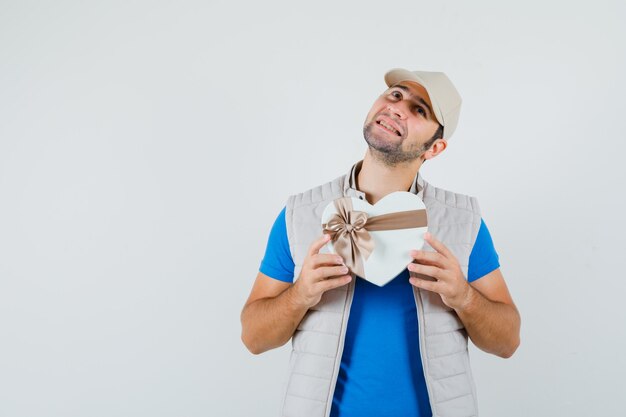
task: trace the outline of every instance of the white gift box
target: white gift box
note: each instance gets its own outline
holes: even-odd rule
[[[424,235],[427,231],[427,226],[391,230],[368,231],[374,244],[374,248],[366,259],[361,258],[363,273],[360,277],[378,286],[384,286],[404,270],[413,259],[409,254],[411,250],[422,249],[424,242]],[[377,216],[408,211],[421,211],[425,219],[426,208],[422,200],[415,194],[408,192],[394,192],[385,196],[373,206],[366,201],[353,197],[345,197],[352,201],[352,212],[363,212],[367,214],[368,219]],[[327,224],[338,212],[334,200],[325,208],[321,218],[322,225]],[[320,252],[336,253],[333,239]],[[344,259],[348,265],[348,260]]]

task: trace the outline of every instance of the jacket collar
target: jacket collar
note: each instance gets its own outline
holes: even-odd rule
[[[361,199],[365,199],[365,193],[356,188],[356,178],[361,168],[363,160],[360,160],[352,166],[344,180],[344,196],[353,196]],[[425,182],[418,169],[410,188],[409,192],[416,194],[421,198],[423,197],[423,191]]]

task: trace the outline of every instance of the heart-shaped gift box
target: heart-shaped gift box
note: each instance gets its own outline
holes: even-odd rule
[[[425,205],[418,195],[408,192],[392,192],[381,199],[374,205],[354,197],[343,197],[329,203],[323,212],[321,219],[323,232],[330,234],[332,238],[327,244],[324,251],[341,255],[351,272],[368,281],[380,286],[384,286],[404,270],[411,261],[410,250],[421,249],[424,244],[424,234],[427,230],[427,218]]]

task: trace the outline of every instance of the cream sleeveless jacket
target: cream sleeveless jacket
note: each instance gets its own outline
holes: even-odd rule
[[[281,417],[329,417],[343,350],[344,339],[354,291],[355,277],[348,285],[324,293],[320,302],[308,311],[294,333],[281,413]],[[420,351],[431,408],[434,417],[469,417],[478,415],[476,392],[470,367],[467,344],[467,334],[457,314],[443,303],[439,295],[413,287],[418,318]],[[437,188],[427,183],[418,172],[410,191],[421,197],[426,207],[428,219],[428,230],[454,253],[466,278],[468,270],[469,257],[481,223],[480,211],[476,198]],[[362,161],[354,165],[349,173],[325,184],[289,198],[286,207],[286,226],[291,253],[295,264],[294,277],[299,277],[303,262],[312,241],[321,236],[321,215],[327,204],[337,198],[348,196],[364,199],[366,195],[355,188],[355,178]],[[433,250],[426,243],[424,249]]]

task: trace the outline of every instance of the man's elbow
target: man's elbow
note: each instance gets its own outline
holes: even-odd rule
[[[270,342],[257,339],[253,339],[246,336],[246,335],[243,331],[241,335],[241,340],[248,350],[250,352],[255,355],[258,355],[273,349],[283,346],[287,341],[282,341],[278,343],[268,344]]]
[[[241,340],[244,345],[252,354],[257,355],[263,352],[253,340],[250,336],[249,331],[247,331],[245,316],[246,306],[245,306],[241,313],[240,317],[241,327],[241,332],[240,336]]]
[[[505,359],[511,358],[518,348],[520,344],[520,340],[519,337],[511,343],[506,349],[498,353],[498,356]]]
[[[245,330],[245,328],[242,328],[241,336],[241,340],[251,354],[258,355],[265,352],[280,346],[285,343],[277,345],[270,345],[267,340],[265,340],[255,337]]]
[[[241,335],[241,339],[243,343],[248,350],[250,352],[255,355],[258,355],[266,351],[268,349],[261,349],[259,345],[251,340],[247,337],[246,333],[242,331]]]
[[[498,355],[499,356],[506,359],[512,357],[519,347],[521,342],[520,339],[520,335],[521,321],[517,307],[513,306],[516,314],[516,318],[513,322],[513,327],[511,330],[511,338],[507,344],[504,348]]]
[[[240,338],[245,347],[249,350],[248,351],[255,355],[262,353],[262,352],[254,341],[250,336],[250,331],[248,324],[248,320],[246,320],[247,315],[246,314],[248,304],[245,304],[240,314],[240,318],[241,330]]]

